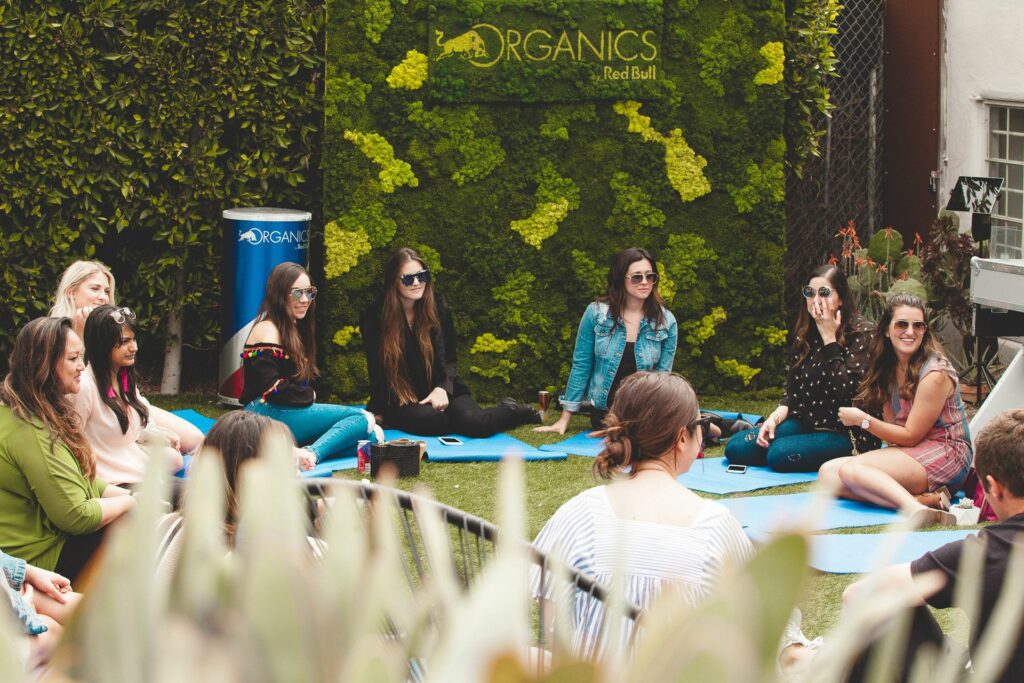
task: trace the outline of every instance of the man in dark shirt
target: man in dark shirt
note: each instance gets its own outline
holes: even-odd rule
[[[1013,547],[1024,542],[1024,415],[1024,409],[1014,409],[999,414],[978,435],[975,446],[975,468],[986,493],[986,498],[1000,521],[979,531],[978,535],[948,544],[909,563],[883,569],[884,580],[912,585],[913,577],[929,572],[936,572],[944,579],[942,587],[930,595],[920,594],[920,601],[938,609],[954,607],[954,595],[962,556],[970,549],[980,550],[984,557],[978,614],[970,626],[970,644],[975,672],[985,668],[1001,672],[995,681],[1020,681],[1024,675],[1024,640],[1019,619],[1007,661],[978,661],[976,645],[986,636],[986,630],[999,602]],[[903,669],[904,677],[915,656],[917,647],[926,643],[941,644],[942,632],[928,610],[919,605],[914,614]],[[844,602],[854,600],[869,580],[863,579],[850,586],[844,594]],[[1024,612],[1024,603],[1015,608]]]

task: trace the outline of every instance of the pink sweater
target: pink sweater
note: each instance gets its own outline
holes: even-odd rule
[[[139,443],[144,441],[147,430],[142,427],[140,417],[134,408],[128,407],[129,424],[127,432],[123,434],[117,418],[113,411],[101,400],[92,368],[88,366],[82,374],[80,390],[75,397],[75,407],[82,420],[85,434],[96,456],[96,476],[108,482],[132,484],[141,482],[149,457],[148,453]],[[141,402],[149,409],[151,405],[144,397],[138,395]]]

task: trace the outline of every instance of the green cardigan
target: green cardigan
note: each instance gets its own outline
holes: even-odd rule
[[[64,443],[57,441],[51,446],[51,438],[46,428],[18,419],[6,405],[0,405],[0,549],[31,564],[51,571],[55,568],[64,543],[69,536],[89,533],[99,529],[102,513],[98,499],[106,488],[106,482],[99,480],[90,481],[85,478],[77,461]]]

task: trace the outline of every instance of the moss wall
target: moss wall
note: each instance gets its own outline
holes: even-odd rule
[[[427,67],[429,4],[420,0],[328,0],[326,122],[323,160],[327,293],[322,322],[328,385],[335,398],[355,399],[367,396],[366,372],[357,327],[359,311],[377,294],[385,255],[396,246],[414,246],[424,254],[453,310],[460,341],[460,372],[483,400],[506,394],[529,398],[537,389],[561,387],[567,377],[575,331],[586,304],[602,291],[610,256],[627,245],[649,247],[662,261],[661,290],[681,325],[675,368],[704,391],[779,383],[784,339],[781,299],[784,229],[782,44],[785,18],[783,0],[664,0],[660,98],[649,101],[443,104],[428,98]]]

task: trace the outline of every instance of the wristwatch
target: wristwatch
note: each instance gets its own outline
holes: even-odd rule
[[[860,426],[862,430],[866,431],[870,428],[871,420],[869,416],[866,416],[861,422]]]

